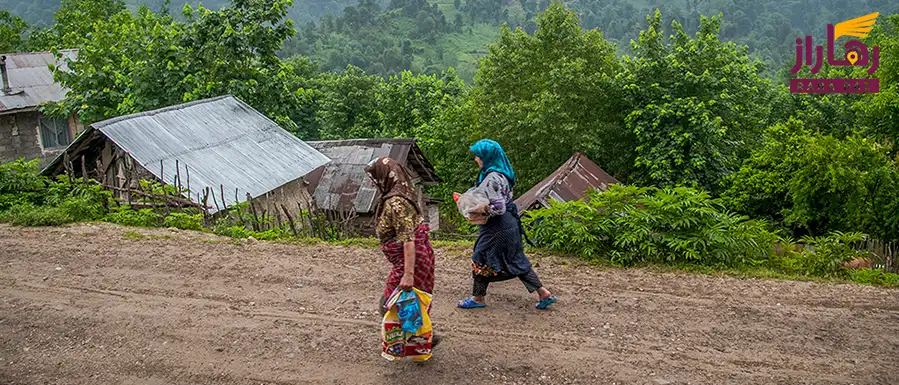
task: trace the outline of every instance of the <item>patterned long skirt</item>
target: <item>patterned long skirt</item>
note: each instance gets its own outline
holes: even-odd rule
[[[435,262],[433,249],[429,237],[430,228],[426,225],[422,224],[415,230],[415,258],[414,287],[433,295]],[[391,271],[387,278],[382,301],[388,299],[393,292],[398,286],[404,274],[404,255],[403,244],[395,240],[391,240],[381,244],[381,248],[387,259],[393,266]]]

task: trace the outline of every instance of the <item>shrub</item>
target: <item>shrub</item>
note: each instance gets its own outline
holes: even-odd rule
[[[14,205],[0,213],[0,222],[7,222],[14,225],[21,226],[56,226],[73,222],[75,221],[74,217],[65,208],[56,206],[39,206],[29,203]]]
[[[108,214],[105,218],[106,221],[125,226],[142,227],[158,227],[162,222],[162,216],[151,209],[146,209],[134,210],[130,207],[132,206],[125,205],[113,208],[111,213]]]
[[[39,175],[37,160],[26,162],[19,160],[0,165],[0,221],[27,226],[40,226],[59,225],[79,221],[87,221],[101,219],[106,212],[108,202],[112,195],[95,182],[83,183],[72,183],[65,175],[55,180]]]
[[[739,266],[766,259],[776,238],[766,227],[766,223],[729,213],[714,199],[704,192],[682,187],[671,189],[644,188],[615,185],[605,192],[594,192],[588,195],[589,202],[575,201],[554,204],[549,208],[530,212],[523,221],[534,229],[534,234],[540,245],[554,250],[590,258],[607,257],[614,263],[628,265],[644,262],[665,263],[685,263],[724,266]]]
[[[899,286],[899,274],[884,272],[883,270],[871,269],[860,269],[858,270],[849,270],[846,272],[850,279],[856,283],[883,286]]]
[[[22,159],[11,162],[0,164],[0,210],[4,210],[17,205],[30,204],[40,204],[42,199],[43,194],[50,182],[50,179],[39,175],[39,160],[34,160],[26,162]]]
[[[784,253],[772,256],[771,261],[772,267],[779,269],[787,273],[794,274],[827,277],[841,276],[846,275],[846,270],[842,268],[842,263],[850,261],[856,258],[864,258],[872,256],[869,252],[856,250],[851,247],[852,244],[863,240],[865,236],[860,233],[850,233],[834,232],[827,236],[817,237],[803,237],[800,241],[805,247],[798,247],[788,240],[781,243],[787,247]]]
[[[203,218],[202,214],[172,213],[164,218],[163,225],[166,227],[172,227],[184,230],[191,230],[200,231],[203,229],[202,222]]]
[[[229,224],[224,221],[219,221],[213,228],[213,233],[217,235],[235,238],[247,238],[252,235],[252,231],[243,226],[238,226]]]

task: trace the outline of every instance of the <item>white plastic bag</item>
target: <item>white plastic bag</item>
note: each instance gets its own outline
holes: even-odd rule
[[[474,214],[490,203],[489,199],[484,191],[477,187],[473,187],[461,195],[457,193],[454,194],[454,199],[461,214],[469,221],[473,219],[472,217],[478,214]]]

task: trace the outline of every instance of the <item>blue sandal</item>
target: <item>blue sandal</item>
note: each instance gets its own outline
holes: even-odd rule
[[[556,297],[552,296],[554,297],[550,297],[540,300],[540,301],[536,306],[537,309],[539,309],[543,310],[548,308],[548,306],[556,302],[558,302],[557,301]]]
[[[471,297],[469,297],[457,303],[457,307],[464,309],[479,308],[486,307],[486,305],[482,303],[475,302]]]

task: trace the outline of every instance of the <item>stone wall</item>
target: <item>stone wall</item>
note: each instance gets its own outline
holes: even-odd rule
[[[40,141],[39,118],[43,115],[36,111],[29,111],[16,113],[0,115],[0,162],[7,162],[22,158],[29,160],[39,158],[41,167],[45,166],[57,156],[65,148],[43,149]],[[75,136],[82,131],[82,126],[73,115],[69,120],[70,137],[74,140]]]

